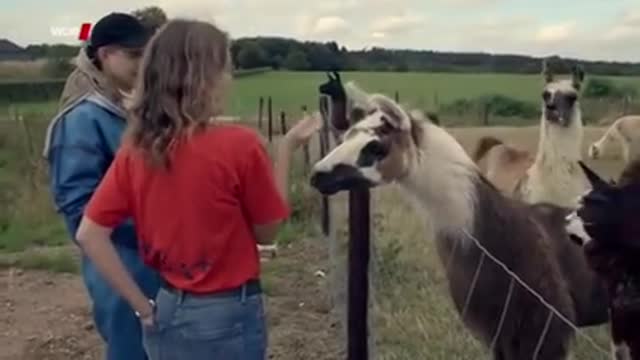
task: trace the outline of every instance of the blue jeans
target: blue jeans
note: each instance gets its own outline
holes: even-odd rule
[[[141,323],[126,300],[119,296],[105,280],[94,265],[88,258],[84,257],[82,265],[82,273],[86,287],[93,303],[93,315],[97,330],[106,343],[106,360],[146,360],[147,358],[142,342],[142,334]],[[149,298],[155,298],[161,283],[160,278],[155,271],[145,266],[138,254],[137,250],[123,245],[114,244],[121,260],[138,285]]]
[[[214,295],[206,296],[194,296],[161,289],[156,299],[155,323],[153,327],[143,329],[145,347],[151,360],[266,360],[267,336],[262,294],[258,293],[249,295],[242,291],[236,295],[222,297]]]

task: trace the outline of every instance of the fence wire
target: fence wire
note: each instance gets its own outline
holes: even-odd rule
[[[491,359],[492,353],[495,349],[504,326],[514,293],[517,285],[521,286],[535,298],[549,311],[542,330],[539,336],[535,350],[531,355],[533,360],[541,360],[538,355],[545,343],[553,318],[557,317],[574,331],[577,336],[587,342],[594,351],[605,359],[610,358],[610,352],[582,329],[567,318],[541,295],[523,280],[490,252],[472,235],[466,231],[462,234],[472,242],[482,253],[475,269],[473,279],[466,296],[464,309],[461,314],[461,319],[465,318],[470,303],[476,288],[481,269],[486,266],[488,261],[495,262],[510,278],[509,285],[503,302],[501,314],[498,321],[498,325],[492,337],[489,347],[482,347],[487,357]],[[376,233],[372,230],[370,274],[370,303],[372,309],[380,306],[384,300],[380,296],[377,288],[381,272],[385,272],[384,261],[381,257],[375,240]],[[372,344],[385,340],[375,338],[378,332],[375,313],[371,311],[370,318]],[[442,263],[446,265],[445,271],[449,271],[453,258],[462,246],[459,240],[452,245],[451,257]],[[425,337],[424,341],[434,341],[434,339]],[[418,330],[426,324],[419,323]],[[376,206],[376,201],[372,200],[372,206]],[[451,313],[455,314],[454,309],[450,308]],[[378,348],[378,353],[385,353]],[[395,359],[400,359],[400,357],[388,357]],[[416,314],[417,322],[420,314]],[[423,329],[422,333],[426,333],[426,329]]]

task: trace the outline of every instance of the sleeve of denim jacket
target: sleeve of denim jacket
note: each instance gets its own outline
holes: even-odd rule
[[[121,120],[110,116],[106,112],[96,111],[96,107],[79,105],[76,109],[72,110],[59,120],[52,132],[52,144],[49,155],[51,190],[56,207],[63,216],[68,230],[74,242],[76,232],[83,214],[85,207],[108,168],[118,147],[122,130],[110,122]],[[131,219],[116,228],[112,235],[112,240],[120,242],[136,243],[136,234]]]

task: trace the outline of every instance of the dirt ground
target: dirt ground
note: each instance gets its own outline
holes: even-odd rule
[[[0,270],[0,360],[95,360],[102,359],[102,343],[93,326],[84,286],[77,275],[55,275],[44,272],[9,270]],[[270,359],[295,360],[301,359],[328,360],[345,358],[339,350],[341,338],[335,322],[329,312],[330,306],[326,289],[326,279],[315,275],[318,270],[326,271],[327,264],[326,247],[321,240],[306,240],[296,242],[289,248],[280,250],[278,257],[264,264],[266,297],[270,336],[269,343]],[[537,148],[538,127],[522,128],[506,128],[449,129],[467,150],[472,150],[480,136],[490,134],[533,151]],[[586,161],[597,170],[614,178],[622,165],[618,159],[614,161],[608,160]],[[604,128],[586,128],[583,147],[585,158],[588,145],[602,135]]]
[[[0,271],[0,360],[101,360],[103,355],[103,345],[93,325],[87,296],[81,278],[76,275],[10,269]],[[265,273],[269,274],[265,281],[269,331],[270,359],[297,360],[307,359],[330,360],[343,358],[340,353],[338,342],[338,330],[330,314],[325,279],[314,274],[327,263],[322,245],[319,241],[306,240],[297,242],[286,249],[281,249],[277,257],[264,265]]]

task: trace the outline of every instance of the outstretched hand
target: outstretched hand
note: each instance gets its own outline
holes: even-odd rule
[[[319,113],[316,113],[312,115],[306,115],[289,130],[285,136],[286,139],[292,147],[293,150],[307,143],[313,135],[321,129],[323,125],[322,119]]]

